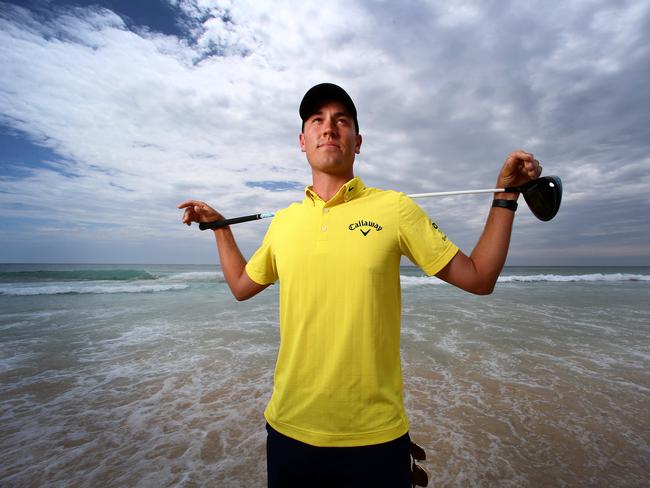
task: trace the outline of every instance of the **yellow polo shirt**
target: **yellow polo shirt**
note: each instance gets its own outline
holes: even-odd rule
[[[450,261],[458,249],[414,202],[402,193],[369,188],[357,177],[345,184],[331,200],[324,202],[308,187],[304,200],[277,212],[260,247],[247,264],[246,271],[250,278],[261,285],[280,281],[280,346],[275,370],[273,395],[265,411],[266,420],[273,428],[287,436],[315,446],[361,446],[391,441],[408,432],[408,421],[403,404],[400,353],[401,290],[399,269],[401,256],[405,255],[429,275],[434,275]]]

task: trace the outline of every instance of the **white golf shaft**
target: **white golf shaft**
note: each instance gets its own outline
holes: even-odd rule
[[[542,221],[547,221],[553,218],[559,209],[562,193],[562,186],[560,178],[556,176],[546,176],[516,187],[436,192],[408,194],[412,199],[423,198],[486,193],[523,193],[527,203],[535,216]],[[275,215],[272,211],[229,219],[223,219],[218,221],[202,223],[198,226],[202,230],[215,229],[232,224],[271,217]],[[532,195],[534,191],[537,197],[529,200],[526,195]],[[540,182],[546,183],[544,187],[540,187]]]
[[[408,194],[407,196],[411,198],[424,198],[431,197],[448,196],[470,194],[503,192],[507,190],[504,188],[500,188],[496,189],[484,189],[470,190],[452,191],[434,192],[428,193]]]
[[[265,212],[261,213],[229,219],[225,219],[213,222],[202,223],[198,226],[202,230],[219,228],[228,225],[254,220],[275,217],[275,212]],[[423,198],[445,196],[468,194],[503,192],[507,189],[480,189],[478,190],[450,191],[444,192],[438,192],[414,194],[406,195],[412,198]]]

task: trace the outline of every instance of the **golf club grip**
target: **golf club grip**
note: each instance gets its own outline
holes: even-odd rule
[[[215,229],[221,228],[229,225],[234,224],[255,220],[257,220],[261,218],[260,214],[254,214],[252,215],[244,216],[235,218],[225,219],[209,222],[199,224],[200,230]]]
[[[503,189],[504,192],[511,193],[524,193],[534,188],[543,181],[547,181],[557,179],[559,178],[555,176],[544,176],[533,180],[531,180],[524,184],[516,187],[507,187]]]

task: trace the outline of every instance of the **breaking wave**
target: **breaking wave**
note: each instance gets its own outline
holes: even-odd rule
[[[155,280],[156,276],[144,270],[128,269],[120,269],[92,270],[48,270],[24,271],[0,272],[0,282],[7,283],[25,283],[61,281],[65,282],[74,281],[121,281],[144,280]]]
[[[156,274],[145,270],[133,269],[91,269],[87,270],[48,270],[0,272],[0,295],[9,296],[96,294],[133,293],[152,293],[184,290],[193,285],[220,283],[225,282],[223,275],[220,271],[212,271],[184,272],[172,274]]]
[[[590,273],[588,274],[575,274],[571,275],[549,274],[523,275],[508,275],[499,277],[498,283],[526,283],[549,282],[636,282],[650,282],[650,275],[643,274],[623,273]],[[401,286],[436,285],[444,283],[444,282],[434,277],[401,275]]]
[[[103,294],[126,293],[148,293],[184,290],[190,286],[186,284],[140,283],[110,284],[70,284],[59,283],[43,286],[20,286],[0,285],[0,295],[17,296],[51,295],[74,294]]]
[[[516,282],[610,282],[633,281],[650,281],[650,275],[621,273],[613,273],[609,274],[601,273],[590,273],[592,274],[572,275],[544,274],[532,275],[523,275],[501,276],[498,281],[503,283]]]

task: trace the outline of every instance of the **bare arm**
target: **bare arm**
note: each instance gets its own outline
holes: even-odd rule
[[[261,285],[252,280],[245,271],[246,261],[240,251],[229,227],[224,227],[213,231],[216,239],[222,270],[225,278],[234,297],[239,301],[249,299],[270,285]],[[185,209],[182,220],[185,224],[189,225],[193,222],[208,222],[223,219],[221,214],[203,202],[194,200],[189,200],[177,205],[181,209]]]
[[[462,289],[477,294],[488,294],[492,292],[506,260],[515,212],[504,208],[494,208],[490,210],[483,232],[470,257],[459,251],[456,255],[436,276],[441,279]],[[517,186],[540,176],[542,167],[532,154],[521,151],[514,151],[507,158],[500,172],[497,182],[497,188]],[[519,194],[505,193],[497,193],[494,198],[516,200]]]

